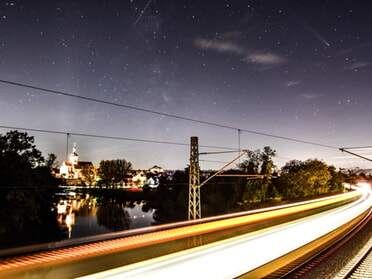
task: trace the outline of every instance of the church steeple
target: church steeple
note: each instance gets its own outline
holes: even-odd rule
[[[73,150],[71,154],[70,155],[69,161],[70,161],[72,165],[77,165],[78,161],[78,155],[76,151],[76,143],[74,143]]]

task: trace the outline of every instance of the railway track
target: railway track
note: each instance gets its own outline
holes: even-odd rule
[[[286,266],[265,278],[303,279],[320,278],[345,279],[350,278],[360,278],[365,279],[372,278],[372,236],[371,232],[372,224],[372,217],[371,213],[355,227],[348,235],[322,250],[321,252],[309,259],[303,258]],[[355,256],[349,256],[353,254]]]
[[[337,279],[349,279],[347,278],[356,279],[361,279],[372,278],[372,235],[370,239],[366,244],[360,252],[352,259],[348,265],[337,274],[334,278]]]

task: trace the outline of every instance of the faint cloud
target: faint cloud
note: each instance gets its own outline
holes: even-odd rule
[[[335,53],[335,55],[341,55],[350,53],[354,50],[351,48],[347,48],[349,49],[344,49]]]
[[[289,87],[298,85],[302,83],[301,81],[289,81],[284,84],[288,87]]]
[[[206,50],[213,50],[222,53],[229,53],[237,55],[242,56],[242,61],[249,63],[258,65],[262,69],[268,69],[273,67],[279,65],[287,63],[287,59],[283,57],[273,53],[267,52],[268,53],[258,52],[254,52],[246,50],[243,46],[230,41],[222,41],[212,40],[197,38],[194,42],[197,47]]]
[[[164,92],[162,92],[162,97],[164,102],[167,103],[168,103],[170,99],[166,93]]]
[[[356,62],[347,67],[345,68],[352,70],[356,70],[360,68],[366,67],[372,64],[371,62]]]
[[[365,44],[364,44],[350,48],[344,49],[335,53],[335,55],[342,55],[350,53],[361,50],[361,49],[368,48],[372,46],[372,43],[367,43]]]
[[[242,32],[238,31],[231,31],[227,32],[222,35],[224,39],[240,39],[242,36]]]
[[[243,54],[245,51],[243,47],[239,46],[239,45],[229,41],[220,41],[210,40],[199,38],[195,40],[195,45],[200,48],[203,49],[210,50],[214,50],[223,53],[231,53],[239,55]]]
[[[271,53],[253,53],[248,55],[242,60],[249,63],[257,64],[261,67],[267,69],[273,67],[277,65],[285,64],[287,63],[287,59],[278,55]]]
[[[315,99],[320,97],[324,97],[323,96],[322,94],[302,94],[299,96],[303,99]]]

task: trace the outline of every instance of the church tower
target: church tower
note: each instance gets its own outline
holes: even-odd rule
[[[78,164],[78,155],[76,151],[76,143],[74,143],[73,150],[71,154],[70,155],[69,160],[73,167],[74,166]]]

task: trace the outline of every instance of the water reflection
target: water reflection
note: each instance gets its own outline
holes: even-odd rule
[[[120,231],[129,229],[131,221],[131,218],[129,214],[127,209],[121,204],[108,203],[100,206],[96,214],[97,218],[97,224],[105,227],[112,231]]]
[[[72,205],[69,200],[60,200],[57,206],[57,215],[58,221],[61,227],[63,228],[67,228],[68,232],[68,238],[71,238],[72,227],[75,223],[75,212],[73,212],[73,208]]]
[[[64,229],[65,233],[65,238],[73,238],[89,236],[112,232],[144,227],[153,225],[155,221],[154,216],[155,210],[148,207],[146,201],[120,201],[102,196],[100,197],[93,195],[90,193],[70,195],[62,197],[57,205],[58,220],[60,227]]]

